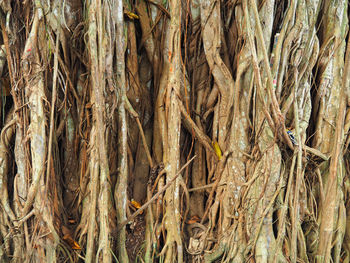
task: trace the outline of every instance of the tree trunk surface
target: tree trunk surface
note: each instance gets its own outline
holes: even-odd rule
[[[241,0],[88,0],[8,1],[0,1],[0,201],[0,262],[148,262],[206,262],[350,262],[350,179],[350,73],[349,4],[347,0]]]

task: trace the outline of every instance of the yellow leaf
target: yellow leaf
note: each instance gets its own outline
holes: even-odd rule
[[[141,208],[141,204],[133,199],[132,198],[131,203],[136,209],[137,209]],[[142,212],[139,214],[142,214],[143,210]]]
[[[221,160],[222,156],[222,153],[219,145],[217,141],[215,139],[213,142],[212,140],[212,145],[219,160]]]
[[[65,240],[73,250],[80,250],[81,248],[79,244],[75,241],[73,239],[69,234],[66,234],[63,238],[63,240]]]
[[[81,250],[81,248],[77,242],[73,240],[73,242],[72,246],[71,246],[73,250]]]
[[[133,199],[132,198],[131,202],[134,207],[138,209],[141,207],[141,204],[136,201]]]
[[[124,11],[125,15],[127,15],[130,19],[134,20],[132,19],[139,19],[139,16],[134,13],[128,11]]]

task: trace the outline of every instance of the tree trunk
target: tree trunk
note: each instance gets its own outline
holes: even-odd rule
[[[321,262],[350,262],[349,178],[350,78],[349,5],[346,0],[221,1],[211,0],[163,0],[7,1],[0,2],[1,47],[0,54],[0,129],[0,243],[0,262],[66,262],[68,258],[73,262]]]

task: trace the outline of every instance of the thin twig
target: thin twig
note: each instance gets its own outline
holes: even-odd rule
[[[329,160],[329,156],[328,156],[324,154],[320,151],[314,148],[312,148],[306,145],[302,146],[304,150],[308,151],[310,153],[314,154],[314,155],[319,157],[324,160],[327,161]]]
[[[172,185],[172,184],[182,172],[196,157],[196,155],[195,155],[183,166],[169,182],[161,189],[148,201],[143,205],[135,212],[128,218],[119,224],[118,223],[117,230],[118,231],[119,231],[129,222],[133,220],[136,216],[140,214],[153,202],[168,188]]]
[[[216,184],[214,183],[210,183],[212,184],[209,184],[193,188],[188,189],[188,192],[191,192],[203,190],[211,188]],[[221,183],[217,186],[223,186],[227,184],[228,183]]]
[[[125,95],[125,106],[128,111],[136,120],[140,133],[146,153],[149,164],[151,168],[153,167],[153,163],[152,159],[147,143],[143,129],[141,123],[139,119],[139,115],[138,114],[133,108],[127,97]]]
[[[162,11],[167,17],[168,18],[170,19],[171,18],[170,15],[169,11],[161,5],[151,0],[148,0],[146,1],[154,5]]]
[[[212,202],[214,198],[214,194],[217,188],[220,184],[221,178],[221,176],[224,170],[228,156],[231,153],[226,152],[223,156],[223,157],[220,161],[216,169],[216,178],[214,183],[213,184],[212,189],[210,193],[207,201],[206,208],[205,212],[202,218],[200,223],[203,224],[209,212],[210,207],[212,206]]]
[[[187,112],[184,106],[181,101],[179,103],[179,107],[184,119],[184,124],[185,128],[188,128],[189,132],[194,132],[196,137],[201,144],[210,152],[214,153],[214,156],[218,157],[217,156],[215,152],[215,151],[211,145],[211,141],[209,137],[198,127]]]
[[[297,258],[297,249],[298,233],[298,229],[300,218],[299,211],[299,207],[300,189],[304,173],[302,165],[302,146],[303,142],[301,140],[300,132],[299,111],[298,113],[299,108],[297,98],[297,91],[296,87],[300,86],[299,85],[298,80],[298,75],[297,70],[294,75],[295,80],[294,101],[293,105],[294,111],[294,120],[295,126],[296,138],[299,143],[299,145],[295,148],[295,152],[297,152],[297,164],[295,184],[294,189],[294,193],[293,204],[291,208],[291,220],[292,224],[291,229],[291,236],[290,240],[291,254],[292,262],[295,262]]]
[[[50,121],[50,129],[49,134],[48,153],[47,166],[46,177],[46,184],[48,185],[49,180],[50,168],[51,161],[52,149],[53,132],[55,124],[54,123],[54,119],[55,107],[57,92],[57,84],[58,64],[58,55],[59,57],[58,51],[59,45],[60,31],[59,29],[56,38],[56,40],[54,54],[54,71],[53,75],[52,96],[51,104]]]

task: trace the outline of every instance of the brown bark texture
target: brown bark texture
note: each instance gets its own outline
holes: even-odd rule
[[[350,262],[350,47],[349,26],[350,6],[347,0],[88,0],[30,0],[18,1],[2,0],[0,7],[0,262],[147,262],[206,262]]]

